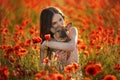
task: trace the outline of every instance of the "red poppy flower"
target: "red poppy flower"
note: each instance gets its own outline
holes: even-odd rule
[[[21,48],[17,54],[17,56],[22,57],[22,56],[27,54],[28,52],[28,50],[23,48]]]
[[[46,40],[49,40],[51,38],[50,34],[47,34],[44,36]]]
[[[39,37],[34,37],[32,40],[34,45],[36,43],[41,43],[42,41],[43,40]]]
[[[115,76],[113,75],[107,75],[102,79],[105,80],[117,80]]]
[[[35,80],[39,80],[38,79],[42,78],[42,76],[44,76],[48,74],[47,71],[41,70],[41,71],[35,74]]]
[[[102,71],[102,67],[100,63],[96,63],[95,65],[95,69],[96,68],[98,73]]]
[[[77,44],[80,44],[84,41],[82,39],[78,39],[77,42]]]
[[[90,75],[95,76],[97,75],[97,70],[94,65],[90,64],[92,65],[87,65],[87,68],[86,66],[85,71],[86,75]]]
[[[52,73],[51,72],[49,76],[51,80],[64,80],[64,79],[63,75],[56,72]]]
[[[24,46],[28,46],[26,47],[30,46],[31,40],[26,40],[24,44]]]
[[[79,65],[76,63],[72,63],[72,65],[75,71],[77,71],[79,69]]]
[[[66,73],[70,73],[73,72],[73,66],[71,65],[67,65],[64,70]]]
[[[102,68],[100,63],[96,63],[98,64],[90,64],[86,66],[85,71],[86,75],[90,75],[95,76],[100,72],[102,71]]]
[[[49,62],[49,58],[48,57],[44,59],[43,62],[43,63],[48,64]]]
[[[0,74],[1,72],[0,76],[0,80],[8,80],[9,74],[9,70],[7,66],[4,66],[0,68]],[[2,75],[1,76],[1,74],[2,74]]]
[[[102,48],[100,47],[102,46],[98,45],[95,47],[99,50]]]
[[[81,49],[83,50],[87,49],[87,46],[85,45],[81,45]]]
[[[119,73],[120,71],[120,64],[116,64],[115,66],[114,64],[114,69],[118,70]]]

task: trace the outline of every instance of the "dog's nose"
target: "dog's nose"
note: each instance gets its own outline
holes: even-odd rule
[[[67,36],[66,31],[62,30],[60,36],[62,38],[68,37]]]

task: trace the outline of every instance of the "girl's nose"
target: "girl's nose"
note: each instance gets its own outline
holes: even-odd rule
[[[62,24],[60,23],[58,23],[58,26],[62,26]]]
[[[58,26],[62,26],[63,24],[59,22],[58,21]]]

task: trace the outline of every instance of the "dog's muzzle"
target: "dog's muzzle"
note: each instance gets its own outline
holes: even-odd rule
[[[67,37],[67,34],[65,30],[62,30],[60,34],[60,38],[64,38]]]

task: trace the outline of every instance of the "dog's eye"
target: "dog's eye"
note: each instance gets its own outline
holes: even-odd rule
[[[64,30],[67,31],[67,29]]]
[[[60,32],[60,30],[57,30],[57,32]]]
[[[67,31],[67,29],[64,29],[64,31]]]

